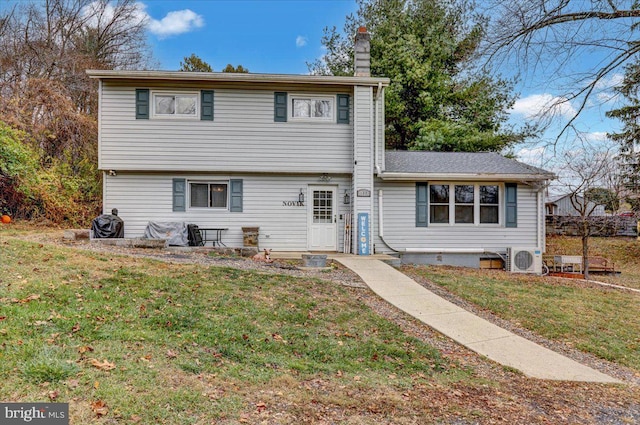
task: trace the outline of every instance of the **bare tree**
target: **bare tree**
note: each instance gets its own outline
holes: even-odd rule
[[[616,194],[620,188],[618,180],[617,164],[611,149],[595,148],[585,145],[577,149],[565,153],[562,163],[562,171],[559,175],[560,188],[568,197],[573,208],[578,213],[572,220],[576,226],[582,242],[582,261],[585,278],[589,280],[589,266],[588,262],[589,246],[589,238],[594,234],[602,231],[605,226],[610,225],[606,217],[593,217],[593,212],[603,203],[594,195],[603,190]]]
[[[485,49],[491,63],[514,66],[523,73],[544,73],[546,82],[564,88],[564,94],[547,105],[547,118],[566,102],[578,102],[574,116],[565,124],[558,137],[575,127],[576,119],[602,89],[608,89],[611,84],[608,80],[638,55],[640,44],[636,31],[640,18],[640,6],[636,0],[487,0],[483,3],[486,13],[493,17],[488,32],[488,44]]]
[[[112,69],[145,68],[150,62],[150,50],[146,43],[146,26],[145,17],[134,0],[120,0],[113,2],[106,0],[47,0],[20,3],[6,12],[0,12],[0,119],[14,127],[28,132],[44,153],[43,160],[65,160],[77,172],[84,162],[95,162],[96,150],[97,83],[86,76],[85,69],[90,68]]]

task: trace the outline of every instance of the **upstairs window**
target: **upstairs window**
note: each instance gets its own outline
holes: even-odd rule
[[[157,93],[153,93],[152,100],[153,98],[153,116],[157,118],[198,118],[198,93],[167,93],[159,92]]]
[[[334,109],[334,97],[299,96],[293,95],[290,97],[291,105],[291,119],[295,120],[324,121],[331,121],[335,120]]]

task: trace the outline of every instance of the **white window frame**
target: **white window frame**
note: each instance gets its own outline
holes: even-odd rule
[[[227,180],[188,180],[187,183],[188,192],[187,196],[188,206],[189,209],[198,210],[209,210],[228,211],[230,207],[230,182]],[[225,185],[227,189],[226,190],[226,199],[224,207],[218,207],[208,206],[204,207],[198,206],[192,206],[192,197],[191,199],[192,184],[205,184],[209,187],[207,188],[208,202],[206,203],[210,204],[211,200],[209,197],[210,191],[210,185]]]
[[[327,95],[296,93],[290,93],[288,101],[289,102],[288,109],[288,119],[292,121],[315,122],[336,122],[336,100],[335,96]],[[315,101],[313,100],[329,101],[331,106],[331,113],[329,117],[298,117],[294,116],[295,110],[294,106],[295,100],[306,100]]]
[[[504,196],[505,192],[503,183],[489,182],[450,182],[429,182],[429,189],[427,194],[428,200],[428,205],[427,218],[428,226],[441,227],[448,227],[452,226],[459,227],[500,227],[504,226]],[[474,186],[474,197],[473,208],[474,218],[473,223],[455,223],[455,186]],[[435,223],[431,221],[431,185],[438,185],[449,186],[449,223]],[[480,203],[480,186],[498,186],[498,223],[480,223],[480,207],[490,205]]]
[[[188,120],[200,120],[200,93],[196,91],[187,91],[183,92],[179,91],[152,91],[150,95],[151,105],[151,118],[156,119]],[[185,114],[159,114],[156,110],[156,96],[193,97],[195,98],[195,113],[187,115]]]

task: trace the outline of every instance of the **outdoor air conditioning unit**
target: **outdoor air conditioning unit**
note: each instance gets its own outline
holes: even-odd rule
[[[542,251],[538,248],[519,248],[513,247],[507,249],[507,271],[514,273],[527,273],[542,274]]]

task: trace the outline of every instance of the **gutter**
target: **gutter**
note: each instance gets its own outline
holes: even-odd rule
[[[109,79],[122,80],[159,80],[190,81],[240,82],[263,83],[337,85],[352,86],[356,85],[367,86],[389,86],[390,78],[343,76],[329,76],[282,74],[232,73],[222,73],[171,71],[147,71],[107,70],[87,70],[86,74],[91,78],[105,80]]]
[[[489,173],[478,173],[474,174],[462,173],[412,173],[390,172],[385,172],[378,175],[382,180],[392,181],[441,180],[454,181],[452,180],[467,181],[484,181],[507,180],[526,182],[531,181],[543,181],[552,179],[556,176],[552,174],[511,174]]]

